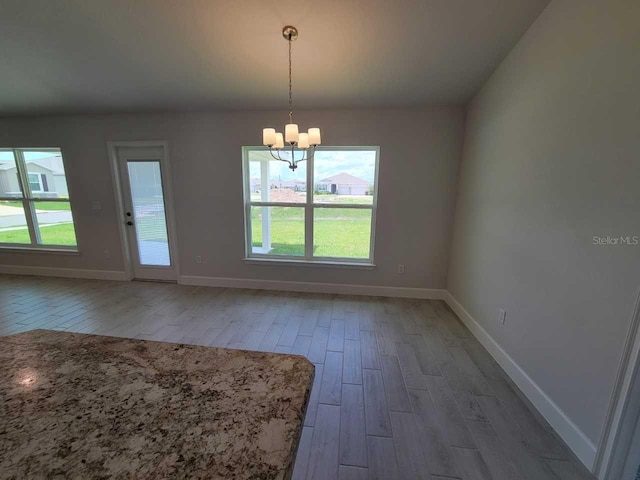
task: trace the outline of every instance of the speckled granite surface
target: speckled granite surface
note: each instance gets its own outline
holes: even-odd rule
[[[314,366],[302,357],[39,330],[0,338],[0,478],[5,479],[284,479],[290,475],[314,373]]]

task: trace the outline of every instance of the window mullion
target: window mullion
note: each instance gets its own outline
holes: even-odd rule
[[[27,222],[32,241],[32,245],[39,245],[42,243],[40,234],[35,206],[33,205],[33,201],[25,198],[23,198],[23,205],[25,205],[25,210]]]
[[[22,201],[26,219],[31,241],[31,245],[38,246],[41,242],[40,233],[38,228],[36,212],[32,201],[30,189],[28,181],[28,175],[23,153],[20,149],[14,149],[14,157],[19,175],[18,174],[22,195]]]
[[[313,208],[307,204],[305,207],[305,259],[310,260],[313,255]]]
[[[251,223],[251,205],[250,174],[250,169],[248,157],[248,150],[243,147],[243,172],[244,180],[245,224],[245,255],[249,258],[252,254],[252,235],[253,235]]]
[[[307,184],[306,193],[305,218],[305,260],[311,260],[313,256],[313,199],[314,163],[313,156],[307,159],[307,165],[306,180]]]

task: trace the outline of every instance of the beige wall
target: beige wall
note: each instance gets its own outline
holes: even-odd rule
[[[593,236],[640,235],[640,2],[633,0],[553,0],[471,103],[469,108],[457,203],[448,288],[458,301],[594,443],[598,442],[640,281],[640,246],[595,246]],[[504,327],[497,321],[500,306],[508,312]]]
[[[29,253],[0,253],[0,265],[12,264],[106,270],[123,270],[123,263],[106,142],[112,140],[168,140],[178,229],[181,274],[186,275],[435,288],[445,288],[455,184],[462,140],[464,109],[460,107],[300,112],[295,119],[302,125],[316,125],[322,128],[324,145],[377,145],[381,146],[379,194],[375,257],[377,268],[372,271],[341,269],[249,265],[243,263],[244,247],[241,165],[241,146],[261,144],[261,129],[265,126],[278,126],[286,121],[286,112],[264,112],[78,116],[0,119],[0,146],[53,146],[62,148],[81,254],[77,256]],[[92,201],[101,201],[102,211],[92,211]],[[406,274],[396,274],[398,263],[406,264]],[[202,255],[203,264],[195,264],[195,255]],[[104,250],[111,250],[111,260],[104,259]]]

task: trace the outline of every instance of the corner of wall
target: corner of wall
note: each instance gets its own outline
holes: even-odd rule
[[[571,419],[544,391],[526,372],[470,314],[448,290],[445,295],[445,300],[452,309],[519,388],[585,465],[591,469],[596,457],[597,447]]]

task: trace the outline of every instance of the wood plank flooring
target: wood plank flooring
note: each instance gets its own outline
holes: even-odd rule
[[[159,283],[121,282],[0,275],[0,336],[37,328],[303,355],[316,365],[316,374],[292,479],[364,479],[559,480],[594,479],[532,407],[481,345],[443,302],[437,301],[293,293],[186,286]]]

